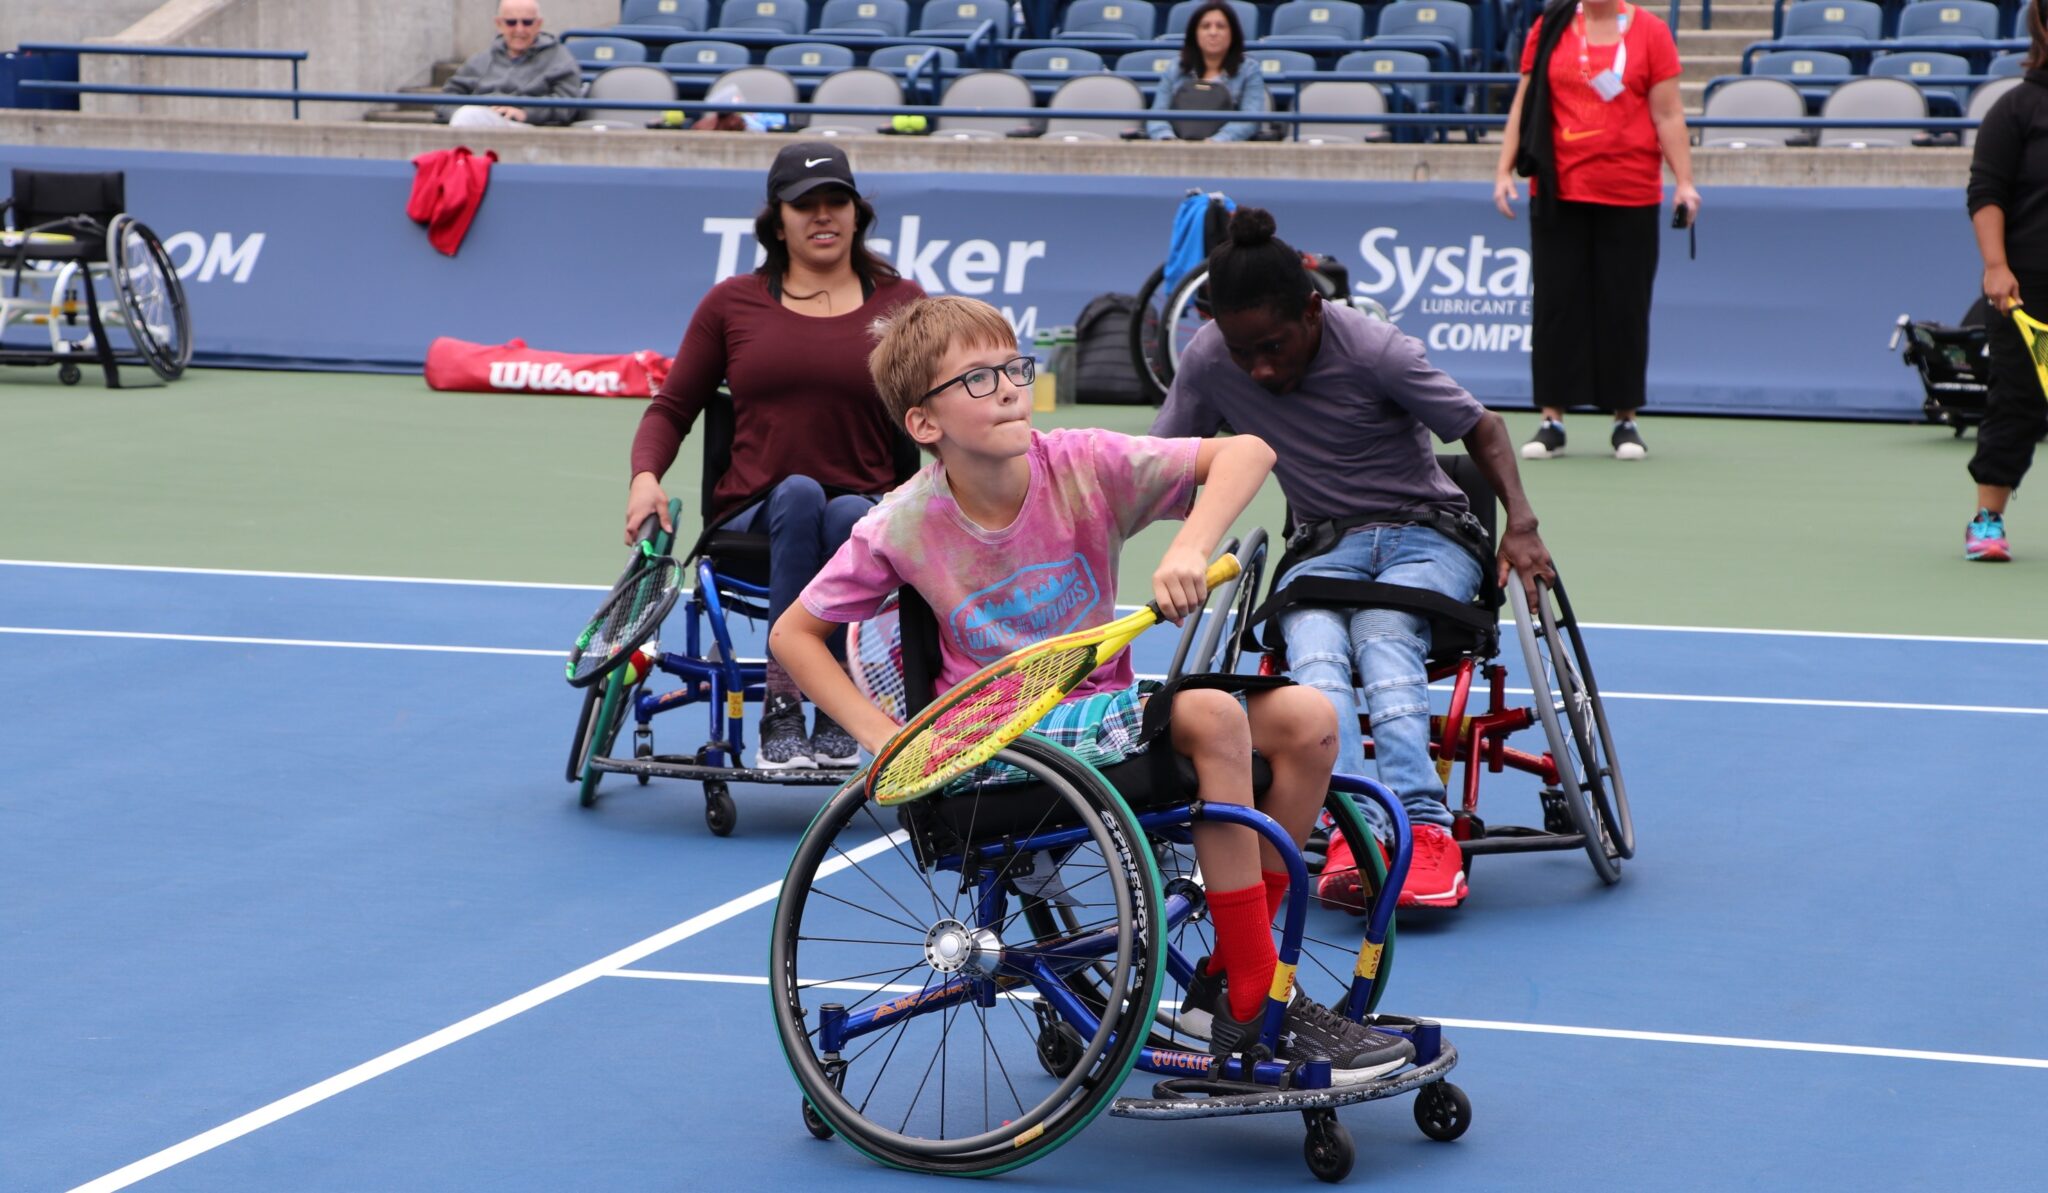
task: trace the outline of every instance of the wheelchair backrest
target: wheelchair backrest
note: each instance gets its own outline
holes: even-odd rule
[[[73,217],[83,217],[93,220],[103,229],[125,210],[125,175],[120,172],[83,173],[43,171],[17,168],[11,171],[13,227],[22,230]]]
[[[937,693],[937,681],[940,669],[940,643],[937,617],[927,603],[912,587],[906,586],[898,591],[898,614],[901,634],[906,708],[908,714],[913,716],[931,702]]]
[[[1498,498],[1491,484],[1470,456],[1462,454],[1440,454],[1436,456],[1437,465],[1465,492],[1471,510],[1483,525],[1489,538],[1497,541],[1497,522]]]

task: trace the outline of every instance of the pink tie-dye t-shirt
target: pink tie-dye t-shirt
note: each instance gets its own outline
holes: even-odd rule
[[[951,687],[973,672],[1031,642],[1113,621],[1120,547],[1127,538],[1155,520],[1185,518],[1196,490],[1195,462],[1200,440],[1136,437],[1094,429],[1032,432],[1029,490],[1016,520],[994,532],[972,523],[950,495],[942,465],[935,461],[889,495],[857,523],[850,537],[800,595],[803,606],[823,621],[852,622],[871,617],[897,588],[909,584],[928,602],[940,622],[942,689]],[[1129,687],[1135,680],[1127,651],[1100,667],[1069,698]]]

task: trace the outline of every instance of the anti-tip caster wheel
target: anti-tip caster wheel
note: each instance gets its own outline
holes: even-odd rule
[[[82,373],[79,367],[74,363],[66,362],[59,365],[58,378],[61,384],[68,386],[78,385],[82,378]]]
[[[1337,1119],[1333,1110],[1304,1111],[1308,1126],[1304,1147],[1304,1157],[1311,1172],[1319,1179],[1327,1183],[1339,1183],[1349,1175],[1355,1163],[1356,1149],[1348,1131]]]
[[[724,837],[731,835],[737,823],[737,808],[724,783],[712,781],[704,783],[705,815],[706,825],[715,836]]]
[[[835,1132],[817,1113],[807,1099],[802,1102],[802,1117],[805,1128],[815,1138],[821,1140],[830,1140]]]
[[[1037,1037],[1036,1054],[1041,1066],[1048,1075],[1058,1080],[1065,1080],[1083,1055],[1085,1044],[1075,1028],[1060,1020],[1045,1029]]]
[[[1469,1098],[1458,1086],[1447,1081],[1440,1081],[1423,1086],[1418,1093],[1413,1113],[1418,1126],[1427,1137],[1440,1142],[1449,1142],[1463,1135],[1471,1123],[1472,1112]]]

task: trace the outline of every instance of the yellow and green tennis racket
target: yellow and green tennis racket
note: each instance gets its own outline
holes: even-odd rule
[[[2028,348],[2045,396],[2048,396],[2048,325],[2033,319],[2025,313],[2020,306],[2014,305],[2008,312]]]
[[[1117,655],[1137,637],[1164,618],[1156,603],[1149,603],[1141,610],[1100,626],[1044,640],[1021,649],[981,669],[929,705],[881,748],[867,774],[868,797],[887,807],[923,797],[982,764],[1025,733],[1100,666]],[[1206,580],[1211,589],[1237,575],[1241,566],[1234,556],[1224,555],[1209,567]]]

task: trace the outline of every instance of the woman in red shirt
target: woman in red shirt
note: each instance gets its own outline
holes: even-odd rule
[[[897,447],[904,434],[891,421],[869,375],[870,324],[924,294],[865,244],[877,214],[858,193],[845,152],[828,142],[803,142],[784,147],[769,171],[766,202],[754,224],[765,258],[759,269],[718,282],[697,306],[666,382],[643,416],[633,441],[626,532],[628,543],[647,516],[668,517],[661,477],[673,462],[685,434],[722,383],[732,391],[735,423],[730,467],[717,483],[704,525],[770,539],[769,618],[772,625],[849,535],[854,524],[897,479]],[[806,734],[800,693],[777,663],[769,662],[756,766],[767,769],[850,766],[858,762],[858,743],[821,711]]]
[[[1692,180],[1689,137],[1677,81],[1682,69],[1670,30],[1656,15],[1627,0],[1553,0],[1525,39],[1520,81],[1507,123],[1495,181],[1495,205],[1510,219],[1517,196],[1515,173],[1531,177],[1531,244],[1534,293],[1531,382],[1545,421],[1522,451],[1524,459],[1545,459],[1563,453],[1563,410],[1590,404],[1615,416],[1611,444],[1617,459],[1640,459],[1647,451],[1633,418],[1645,403],[1650,309],[1657,261],[1663,164],[1669,162],[1676,185],[1675,200],[1690,224],[1701,202]]]

